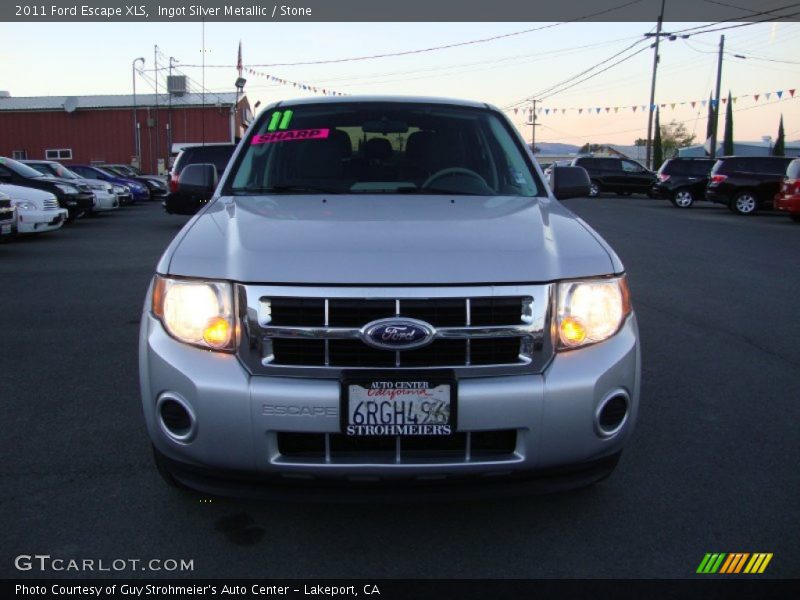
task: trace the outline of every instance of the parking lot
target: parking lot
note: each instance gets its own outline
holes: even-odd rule
[[[643,384],[638,429],[612,478],[592,488],[559,495],[429,504],[248,502],[183,494],[164,485],[153,467],[138,393],[137,338],[142,301],[158,256],[187,219],[164,214],[158,203],[141,204],[79,221],[56,232],[0,245],[0,325],[3,335],[1,394],[3,401],[1,555],[40,554],[73,558],[193,558],[195,577],[345,577],[690,577],[706,552],[774,552],[767,576],[796,577],[800,563],[800,427],[800,320],[798,316],[800,227],[781,214],[738,217],[723,208],[702,202],[687,211],[673,208],[667,201],[606,196],[564,202],[604,236],[626,263],[642,336]],[[26,576],[5,559],[0,570],[3,577]]]

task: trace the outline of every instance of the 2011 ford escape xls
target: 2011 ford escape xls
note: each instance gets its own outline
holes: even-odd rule
[[[446,481],[494,491],[509,483],[537,490],[585,485],[606,477],[614,468],[636,420],[640,382],[640,357],[637,326],[621,261],[599,235],[556,200],[588,194],[587,172],[577,167],[556,167],[551,192],[519,134],[499,110],[486,104],[439,99],[350,97],[280,102],[264,109],[242,141],[218,184],[214,165],[189,165],[177,184],[189,193],[206,194],[212,199],[178,234],[160,260],[145,301],[140,338],[140,378],[144,412],[159,471],[169,482],[211,493],[248,494],[331,484],[341,491],[398,484],[400,488],[453,489]]]

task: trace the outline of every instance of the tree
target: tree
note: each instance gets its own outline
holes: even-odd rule
[[[657,108],[655,118],[655,133],[653,141],[652,166],[654,170],[659,168],[663,162],[662,131],[660,125],[660,112]]]
[[[690,146],[695,142],[695,135],[688,132],[685,125],[674,120],[668,123],[660,127],[660,132],[662,150],[664,158],[672,158],[678,154],[678,149]]]
[[[591,144],[587,142],[579,148],[578,153],[582,154],[586,154],[600,151],[602,149],[602,145],[598,144]]]
[[[729,91],[727,102],[725,127],[723,145],[723,155],[730,156],[734,154],[733,124],[732,103],[731,93]]]
[[[783,119],[781,114],[779,125],[778,134],[772,153],[775,156],[785,156],[785,139]]]

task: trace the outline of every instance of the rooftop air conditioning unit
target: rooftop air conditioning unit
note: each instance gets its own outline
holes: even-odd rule
[[[173,75],[167,77],[167,87],[170,94],[177,96],[182,96],[188,92],[187,79],[185,75]]]

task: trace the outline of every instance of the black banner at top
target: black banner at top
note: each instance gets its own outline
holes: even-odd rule
[[[295,22],[510,22],[528,21],[543,22],[557,21],[652,22],[658,17],[664,1],[664,20],[668,22],[683,22],[796,21],[800,19],[800,3],[789,0],[763,0],[759,2],[719,2],[715,0],[488,0],[193,0],[186,1],[161,0],[14,0],[0,3],[0,21],[33,22],[167,22],[171,21],[248,22],[256,21]]]

